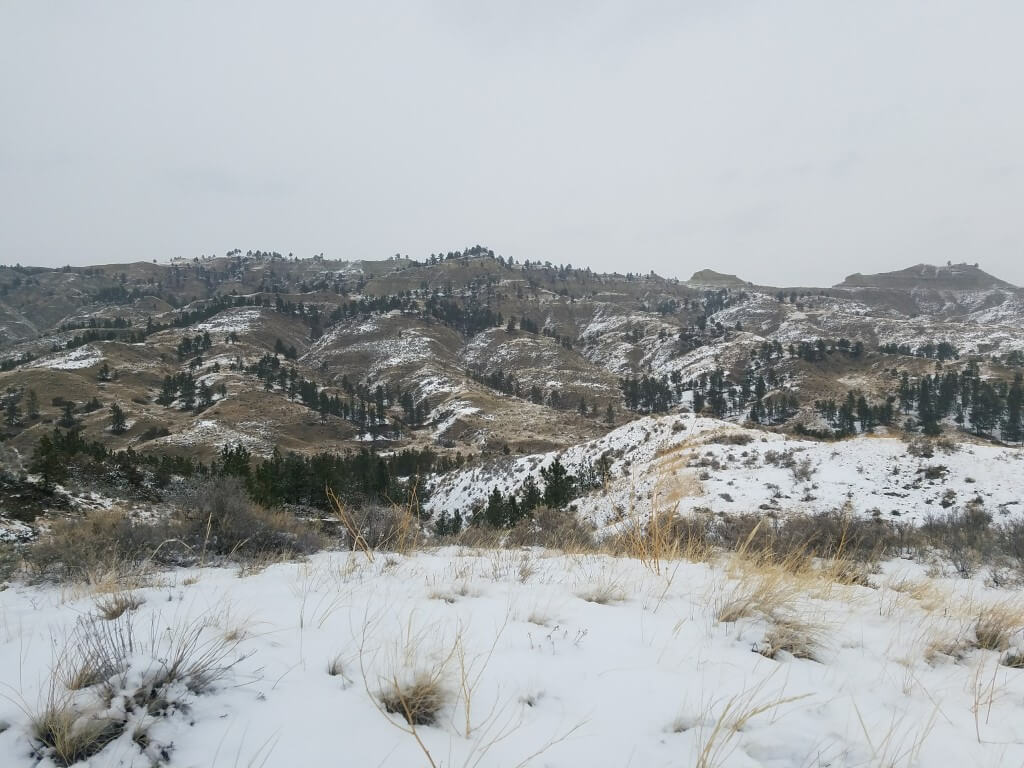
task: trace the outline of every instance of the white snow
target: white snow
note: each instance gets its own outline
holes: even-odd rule
[[[103,359],[101,352],[94,346],[87,344],[68,351],[47,356],[32,363],[29,367],[36,368],[46,368],[58,370],[73,370],[91,367],[100,363]]]
[[[262,318],[262,308],[250,308],[239,307],[227,309],[215,315],[211,318],[194,326],[195,331],[203,332],[230,333],[241,333],[251,330]]]
[[[153,440],[151,445],[176,446],[212,446],[218,449],[226,445],[231,446],[238,444],[259,455],[268,456],[273,452],[275,441],[274,431],[263,421],[250,421],[237,423],[237,429],[212,419],[199,419],[186,430]]]
[[[595,463],[605,454],[612,461],[607,489],[594,491],[574,502],[580,512],[600,525],[611,525],[629,513],[647,517],[652,508],[745,513],[771,508],[781,514],[835,510],[847,505],[856,513],[867,516],[877,513],[884,519],[915,522],[978,498],[995,517],[1024,515],[1024,452],[1017,449],[966,443],[950,454],[939,450],[930,458],[910,456],[907,444],[896,437],[864,436],[838,442],[819,442],[741,428],[723,421],[686,415],[636,419],[598,439],[571,447],[562,452],[499,459],[441,477],[432,492],[428,508],[466,511],[483,501],[495,486],[505,493],[518,491],[529,474],[542,486],[539,470],[559,456],[571,471],[585,462]],[[744,445],[716,443],[720,435],[746,436],[750,441]],[[930,480],[924,473],[930,467],[937,476]]]
[[[814,660],[780,653],[773,660],[760,654],[773,620],[758,614],[730,623],[719,623],[716,612],[742,585],[721,566],[675,562],[656,575],[635,561],[592,555],[566,557],[539,551],[477,551],[448,549],[405,557],[379,553],[371,564],[356,553],[325,553],[302,563],[281,563],[241,579],[232,568],[168,572],[134,593],[142,605],[99,627],[135,639],[124,676],[113,676],[115,697],[107,704],[93,687],[70,694],[86,716],[128,716],[127,731],[81,766],[267,766],[428,766],[417,736],[437,766],[596,768],[855,766],[1013,766],[1024,762],[1024,672],[999,665],[1000,652],[973,649],[956,659],[927,648],[936,638],[973,635],[972,624],[983,606],[1015,596],[974,582],[932,581],[929,600],[914,598],[903,585],[925,580],[919,566],[891,563],[873,579],[877,588],[832,586],[827,590],[804,590],[783,609],[819,626]],[[74,657],[72,636],[97,610],[89,590],[15,585],[3,593],[0,629],[0,753],[7,768],[54,765],[34,756],[29,715],[47,705],[54,668]],[[124,703],[140,684],[166,668],[164,660],[186,628],[195,629],[202,651],[226,642],[223,674],[200,693],[172,685],[160,716]],[[384,712],[378,696],[392,678],[404,682],[419,672],[433,673],[445,692],[436,722],[408,733],[402,716]],[[584,599],[602,591],[611,599],[604,605]],[[138,725],[148,736],[141,746],[131,739]],[[67,695],[57,681],[57,701]]]

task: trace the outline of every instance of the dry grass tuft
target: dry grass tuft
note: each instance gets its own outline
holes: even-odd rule
[[[958,662],[963,660],[973,647],[973,643],[964,631],[953,632],[948,630],[944,631],[938,630],[925,642],[924,659],[930,664],[934,664],[942,657],[948,657]]]
[[[108,621],[115,620],[127,612],[135,610],[145,602],[139,597],[130,592],[115,592],[98,597],[95,602],[96,609],[101,617]]]
[[[123,720],[101,717],[81,712],[75,708],[69,697],[58,700],[51,700],[46,708],[32,719],[31,726],[32,735],[53,762],[60,766],[71,766],[95,755],[120,736],[125,726]]]
[[[890,580],[887,584],[888,588],[896,592],[904,595],[918,602],[922,609],[930,613],[943,606],[948,601],[949,597],[941,591],[932,579],[912,579],[903,577]]]
[[[407,683],[402,683],[393,677],[379,694],[380,702],[386,712],[400,715],[412,726],[435,724],[441,711],[448,701],[449,696],[438,675],[427,672],[418,672]]]
[[[698,736],[698,745],[700,749],[695,764],[697,768],[717,768],[725,764],[736,747],[736,740],[738,735],[750,721],[764,714],[776,714],[779,708],[806,698],[809,694],[785,697],[775,696],[760,702],[762,692],[770,680],[770,676],[757,685],[738,694],[726,701],[719,715],[715,718],[711,718],[710,707],[700,718],[701,723],[713,721],[713,725],[709,731],[702,727]],[[678,718],[674,725],[686,726],[687,722]]]
[[[974,625],[975,638],[977,647],[988,650],[1003,651],[1009,647],[1012,636],[1024,627],[1024,606],[1018,600],[1007,600],[984,607],[979,613]]]
[[[585,601],[601,605],[609,605],[622,602],[628,598],[626,592],[619,582],[613,579],[602,579],[591,584],[576,592],[577,596]]]
[[[1017,650],[1015,651],[1011,651],[1005,655],[1001,661],[1001,663],[1005,666],[1016,669],[1024,669],[1024,652]]]
[[[805,589],[801,581],[783,567],[752,563],[747,563],[737,570],[737,582],[719,603],[716,610],[716,617],[719,622],[732,623],[744,618],[748,618],[760,615],[770,617],[785,614]]]
[[[796,616],[789,616],[784,618],[776,618],[767,632],[763,643],[758,650],[764,657],[775,659],[780,652],[785,652],[796,658],[820,661],[819,656],[824,644],[826,628],[821,624],[809,621]]]

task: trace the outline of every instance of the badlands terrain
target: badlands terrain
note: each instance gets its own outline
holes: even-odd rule
[[[464,766],[1024,766],[1024,604],[1023,291],[969,264],[921,265],[877,275],[853,274],[831,287],[761,286],[704,268],[687,280],[650,274],[603,274],[568,264],[520,262],[476,246],[429,256],[343,261],[251,251],[173,261],[62,268],[0,266],[0,753],[11,766],[278,766],[318,764]]]

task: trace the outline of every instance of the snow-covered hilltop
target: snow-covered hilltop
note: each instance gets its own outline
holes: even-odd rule
[[[543,487],[540,470],[558,459],[575,475],[597,476],[596,487],[584,488],[572,503],[582,515],[602,528],[657,512],[720,512],[728,514],[756,513],[782,515],[847,509],[858,514],[893,521],[914,523],[977,499],[997,518],[1024,516],[1024,451],[979,443],[948,443],[921,456],[921,446],[892,435],[876,434],[838,442],[822,442],[745,428],[719,420],[686,415],[640,418],[601,437],[562,451],[515,457],[497,457],[486,463],[443,476],[432,489],[428,509],[468,515],[485,504],[493,489],[520,495],[528,476]]]

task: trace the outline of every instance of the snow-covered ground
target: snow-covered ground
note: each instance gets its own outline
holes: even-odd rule
[[[98,364],[102,361],[103,357],[101,353],[96,347],[87,344],[65,352],[54,353],[32,363],[29,367],[36,368],[47,368],[55,370],[74,370],[88,368]]]
[[[198,332],[225,333],[242,333],[252,330],[252,328],[263,320],[264,309],[260,307],[243,307],[239,308],[229,308],[215,315],[210,319],[194,325],[194,330]]]
[[[612,431],[598,439],[570,447],[567,451],[499,459],[440,477],[427,505],[431,510],[468,511],[496,487],[504,493],[517,492],[529,474],[543,487],[539,470],[559,456],[572,472],[585,463],[596,464],[602,456],[608,457],[610,470],[606,487],[589,493],[575,502],[579,511],[602,527],[634,514],[647,516],[652,509],[686,512],[700,509],[733,514],[769,510],[785,513],[833,510],[848,506],[858,514],[915,522],[979,498],[994,517],[1024,515],[1024,450],[964,442],[951,452],[936,449],[930,458],[912,455],[904,441],[896,437],[864,436],[838,442],[820,442],[742,428],[723,421],[686,415],[640,418]]]
[[[444,550],[409,556],[324,553],[304,563],[279,563],[251,576],[220,568],[169,572],[131,593],[139,606],[110,621],[96,617],[111,598],[82,589],[13,585],[0,600],[0,753],[7,768],[55,765],[33,738],[30,718],[52,701],[72,702],[81,728],[103,724],[115,739],[82,766],[378,766],[725,767],[860,766],[1016,766],[1024,762],[1024,671],[1000,665],[1005,652],[976,648],[974,625],[989,605],[1019,610],[1016,596],[969,581],[930,580],[912,563],[888,563],[870,588],[810,580],[736,620],[722,621],[723,612],[757,580],[757,571],[731,571],[722,564],[670,563],[657,574],[632,560],[523,551]],[[104,697],[99,683],[68,694],[64,685],[83,636],[132,639]],[[431,679],[439,691],[434,721],[411,729],[400,714],[386,712],[380,695],[419,676]],[[776,648],[782,626],[799,626],[811,642],[804,659]],[[190,637],[195,648],[154,698],[148,686],[167,677],[169,661]],[[213,669],[205,680],[189,674],[188,664],[209,653]],[[1020,648],[1020,631],[1012,631],[1009,650]]]
[[[213,419],[204,418],[196,421],[184,431],[155,439],[150,444],[173,447],[212,446],[219,449],[225,446],[240,445],[260,456],[269,456],[273,451],[275,443],[275,435],[273,429],[266,420],[239,422],[236,429]]]

